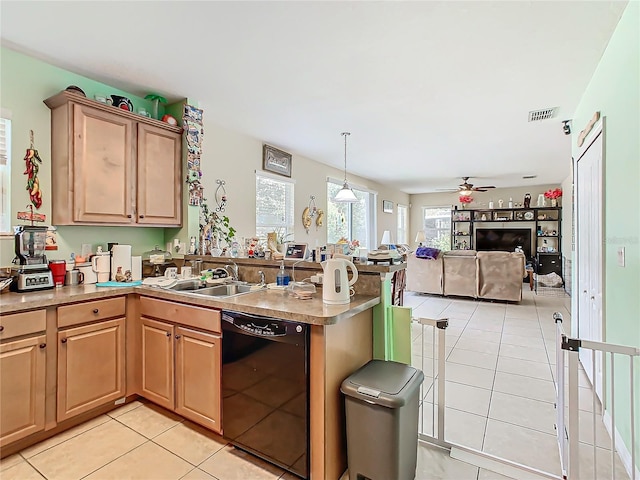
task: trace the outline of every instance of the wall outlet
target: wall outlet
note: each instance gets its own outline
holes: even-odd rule
[[[625,247],[618,247],[617,252],[617,260],[618,266],[623,267],[625,267]]]

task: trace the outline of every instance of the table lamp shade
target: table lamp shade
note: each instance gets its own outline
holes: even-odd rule
[[[383,233],[381,241],[382,246],[383,245],[388,245],[392,244],[390,231],[386,230]]]
[[[426,241],[426,239],[425,234],[423,230],[419,230],[421,231],[418,231],[415,238],[415,242],[418,243],[422,243]]]

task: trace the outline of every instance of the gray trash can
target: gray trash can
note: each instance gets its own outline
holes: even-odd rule
[[[424,377],[423,372],[407,365],[390,361],[372,360],[344,380],[340,389],[345,395],[347,442],[347,453],[349,476],[350,480],[411,480],[415,478],[417,455],[419,396],[420,386]]]

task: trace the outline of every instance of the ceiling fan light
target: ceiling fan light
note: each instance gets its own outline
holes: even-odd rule
[[[345,180],[342,188],[336,195],[333,200],[334,202],[341,203],[354,203],[358,202],[358,200],[351,188]]]
[[[467,196],[472,194],[474,192],[471,190],[463,189],[458,192],[459,194],[459,196]]]

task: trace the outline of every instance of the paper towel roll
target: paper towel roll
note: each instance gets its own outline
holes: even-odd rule
[[[111,281],[123,281],[115,276],[119,275],[124,275],[126,271],[131,271],[132,266],[131,251],[131,245],[114,245],[112,248]],[[120,267],[120,273],[117,272]]]
[[[132,279],[133,281],[137,281],[142,279],[142,257],[140,256],[132,256],[131,259],[132,263],[131,265]]]

